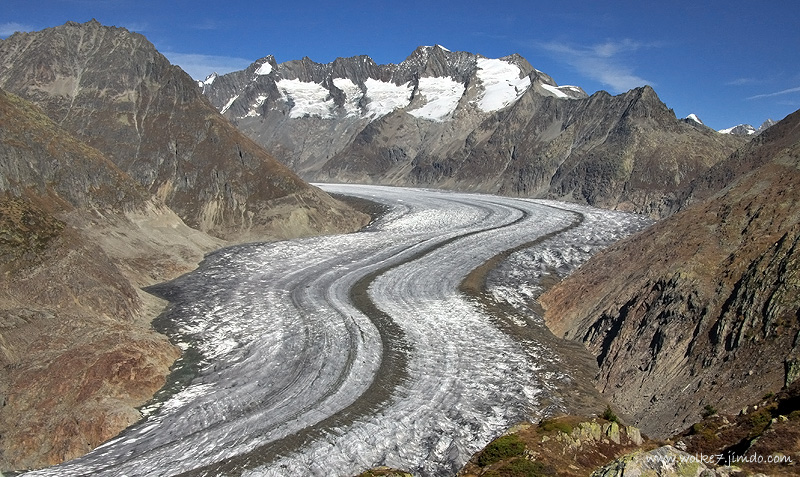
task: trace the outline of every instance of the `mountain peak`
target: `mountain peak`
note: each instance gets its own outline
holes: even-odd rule
[[[40,106],[55,122],[100,151],[147,190],[157,195],[190,226],[223,237],[244,233],[268,233],[271,221],[266,216],[269,201],[299,194],[318,194],[227,122],[203,95],[196,81],[178,67],[172,65],[144,36],[94,22],[76,23],[22,35],[0,42],[0,86]],[[319,67],[308,59],[295,66],[298,74],[312,75]],[[215,88],[223,78],[211,74],[203,86],[205,90]]]
[[[760,133],[776,124],[777,122],[773,120],[768,118],[768,119],[764,121],[758,129],[757,132]]]
[[[421,55],[427,55],[434,51],[439,51],[449,53],[451,53],[451,50],[439,44],[433,45],[423,45],[419,46],[414,50],[410,56]]]
[[[694,121],[694,122],[699,124],[702,125],[704,124],[696,114],[692,113],[691,112],[685,119],[690,121]]]
[[[766,119],[758,129],[749,124],[739,124],[739,125],[720,130],[717,132],[724,134],[728,134],[738,136],[751,136],[759,134],[763,132],[775,124],[777,123],[771,119]]]

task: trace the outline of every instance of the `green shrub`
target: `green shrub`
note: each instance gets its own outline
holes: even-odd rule
[[[703,418],[707,418],[717,414],[718,412],[716,408],[712,405],[711,404],[707,404],[704,408],[703,412],[701,414]]]
[[[694,435],[702,436],[704,440],[708,441],[712,441],[718,439],[717,432],[719,428],[715,423],[707,422],[699,422],[692,425],[691,430]]]
[[[504,459],[517,456],[521,456],[525,450],[525,444],[517,435],[512,434],[500,437],[492,442],[481,452],[477,458],[476,463],[482,467],[490,465]]]
[[[751,429],[747,437],[750,439],[760,436],[769,425],[773,417],[772,412],[777,407],[773,405],[771,406],[762,408],[752,413],[748,416],[748,420],[751,426]]]
[[[615,422],[619,424],[619,420],[617,416],[608,405],[606,409],[600,417],[604,419],[611,422]]]

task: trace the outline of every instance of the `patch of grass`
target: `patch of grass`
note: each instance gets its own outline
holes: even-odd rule
[[[483,474],[486,477],[543,477],[556,475],[556,470],[551,466],[538,461],[533,461],[522,458],[515,458],[495,469],[492,469]]]
[[[751,427],[748,437],[750,439],[760,436],[770,424],[773,417],[772,411],[778,408],[774,405],[773,405],[759,409],[748,416],[748,421]]]
[[[523,455],[525,448],[524,442],[515,433],[497,438],[486,447],[477,457],[476,462],[479,466],[484,467],[499,462],[500,460]]]
[[[539,430],[544,432],[548,432],[559,431],[569,435],[572,431],[573,427],[572,423],[564,419],[550,419],[542,420],[539,424]]]
[[[718,439],[717,432],[719,428],[718,424],[713,422],[702,421],[692,425],[691,430],[692,434],[700,436],[707,441],[712,441]]]

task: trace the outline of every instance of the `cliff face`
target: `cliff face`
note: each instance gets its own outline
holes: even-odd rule
[[[70,23],[38,32],[16,34],[0,42],[0,87],[36,103],[59,125],[104,154],[152,194],[157,196],[190,226],[221,237],[239,240],[294,236],[357,229],[366,219],[315,188],[309,186],[232,126],[210,105],[192,79],[179,68],[170,64],[143,36],[118,28],[106,27],[92,21],[84,24]]]
[[[582,341],[596,356],[600,368],[596,385],[650,435],[664,436],[696,420],[706,404],[729,412],[780,388],[797,365],[800,325],[800,277],[798,273],[800,224],[800,113],[793,113],[757,143],[753,143],[729,159],[729,163],[748,164],[749,171],[709,198],[705,199],[596,255],[585,265],[541,297],[548,325],[556,335]],[[702,182],[719,183],[721,168]]]
[[[325,65],[306,59],[278,64],[272,57],[262,58],[243,71],[208,78],[201,86],[213,104],[250,137],[266,147],[305,178],[316,181],[358,182],[450,188],[521,196],[559,198],[604,207],[638,211],[657,216],[671,212],[675,192],[742,144],[744,140],[678,120],[648,86],[615,97],[601,91],[589,97],[577,86],[561,86],[517,55],[492,60],[467,52],[452,52],[438,46],[419,48],[400,64],[377,65],[367,56],[340,59]]]

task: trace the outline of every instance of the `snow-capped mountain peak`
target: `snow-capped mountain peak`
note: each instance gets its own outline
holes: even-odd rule
[[[748,124],[739,124],[739,125],[717,131],[720,133],[725,134],[729,134],[743,136],[752,135],[756,134],[756,129],[752,126]]]
[[[205,80],[197,82],[198,86],[202,88],[205,86],[209,86],[213,84],[213,82],[217,79],[219,75],[215,72],[213,72],[205,78]]]
[[[684,119],[690,120],[702,125],[704,124],[695,113],[691,113]]]
[[[530,77],[523,74],[518,66],[502,59],[477,58],[477,77],[483,86],[483,91],[475,102],[479,109],[485,112],[489,112],[503,109],[517,100],[527,91],[531,84]]]
[[[766,130],[770,127],[776,123],[776,122],[771,119],[766,119],[757,130],[754,126],[747,124],[740,124],[736,126],[720,130],[717,132],[724,134],[728,134],[742,136],[750,136],[759,134]]]
[[[574,99],[588,96],[583,90],[574,86],[557,86],[550,77],[534,69],[519,55],[493,59],[465,52],[454,52],[440,45],[419,47],[400,64],[377,65],[367,56],[340,58],[329,64],[318,64],[307,58],[278,64],[272,56],[262,57],[245,70],[221,76],[212,75],[200,86],[221,112],[235,118],[263,117],[269,111],[279,111],[290,119],[313,117],[324,119],[354,118],[376,120],[396,111],[404,111],[415,118],[437,122],[455,119],[457,107],[470,105],[484,115],[512,106],[535,85],[535,93],[560,99]]]
[[[589,96],[578,86],[559,86],[551,77],[535,69],[522,57],[516,54],[494,59],[467,52],[452,51],[440,45],[418,47],[399,64],[377,64],[367,55],[338,59],[326,64],[317,63],[308,58],[277,63],[273,56],[266,56],[254,62],[244,70],[219,76],[203,85],[203,92],[220,112],[237,123],[242,130],[251,131],[268,149],[279,154],[294,148],[302,150],[290,160],[298,169],[327,159],[353,144],[356,135],[380,130],[388,122],[410,140],[427,140],[426,135],[444,142],[444,138],[461,134],[501,111],[514,109],[520,102],[569,101]],[[299,137],[305,138],[302,148],[295,142]]]

